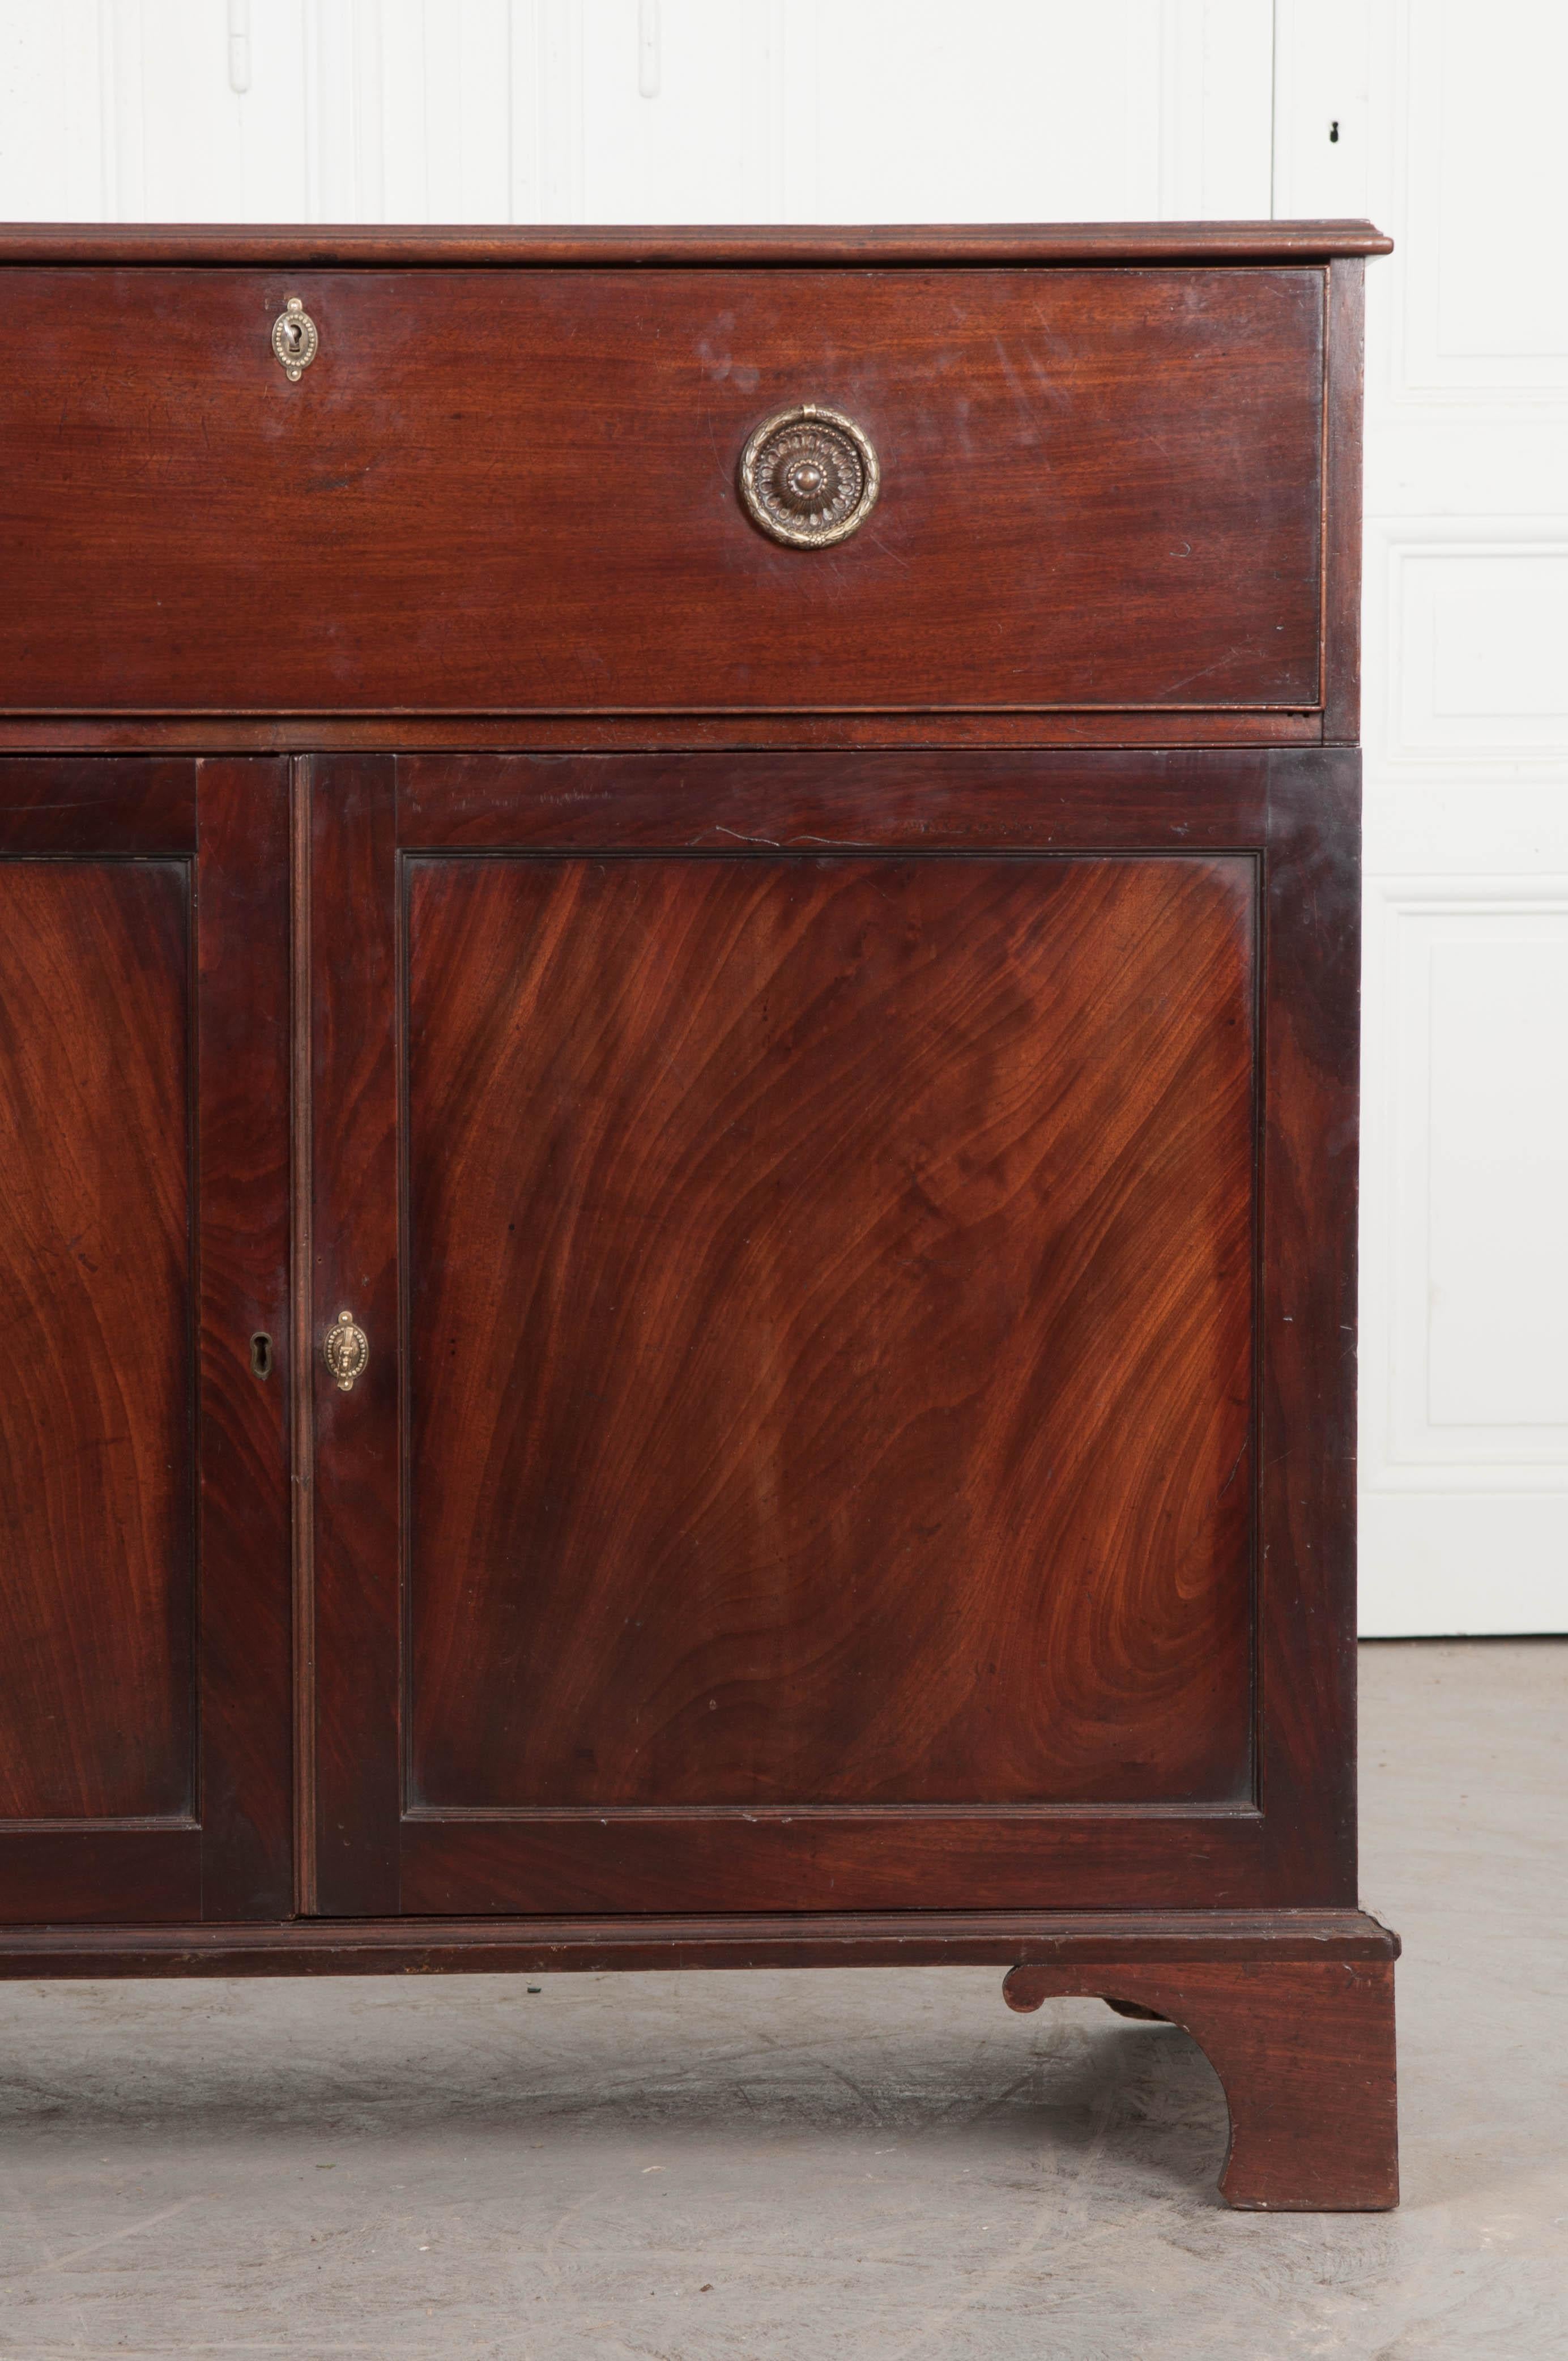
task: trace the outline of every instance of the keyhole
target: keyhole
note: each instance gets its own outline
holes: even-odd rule
[[[1329,137],[1331,144],[1338,144],[1340,137],[1340,126],[1338,118],[1330,122]]]
[[[284,340],[291,353],[296,355],[302,350],[304,342],[303,329],[297,321],[289,320],[284,323]]]
[[[250,1364],[253,1375],[263,1382],[270,1377],[272,1371],[273,1342],[268,1332],[257,1332],[250,1337]]]

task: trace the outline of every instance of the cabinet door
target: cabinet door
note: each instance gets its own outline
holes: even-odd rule
[[[0,1300],[5,1311],[5,1383],[0,1388],[0,1916],[10,1922],[284,1916],[291,1906],[287,1300],[289,928],[287,765],[274,761],[54,760],[0,762]]]
[[[1313,755],[1294,771],[1255,756],[426,758],[321,764],[313,821],[316,1341],[360,1331],[367,1360],[315,1353],[314,1898],[324,1912],[976,1908],[1346,1898],[1343,1798],[1325,1743],[1347,1711],[1350,1192],[1354,1178],[1354,764]]]

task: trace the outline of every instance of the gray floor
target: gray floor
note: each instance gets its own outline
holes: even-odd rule
[[[375,2356],[394,2361],[1292,2361],[1343,2355],[1392,2361],[1520,2361],[1568,2352],[1568,2050],[1563,1996],[1568,1890],[1564,1764],[1568,1642],[1377,1645],[1364,1648],[1365,1900],[1405,1935],[1400,1998],[1405,2208],[1392,2217],[1234,2216],[1213,2193],[1225,2131],[1218,2084],[1187,2037],[1076,2001],[1013,2017],[990,1971],[546,1979],[537,1994],[506,1980],[0,1988],[0,2356]]]

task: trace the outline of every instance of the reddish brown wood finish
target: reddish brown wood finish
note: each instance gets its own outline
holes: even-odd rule
[[[315,1432],[313,1171],[314,1152],[313,1079],[315,1039],[311,919],[313,779],[310,761],[298,757],[290,763],[291,968],[292,1030],[291,1051],[291,1508],[294,1905],[301,1911],[313,1907],[316,1883],[316,1625],[314,1588],[314,1490]]]
[[[419,860],[407,868],[411,1798],[422,1807],[1246,1801],[1251,1798],[1249,1511],[1255,865],[1249,859],[751,858]]]
[[[280,1445],[286,1362],[268,1399],[249,1371],[249,1336],[269,1316],[280,1329],[287,1268],[280,1249],[287,1108],[269,1054],[286,1037],[287,965],[281,929],[285,844],[277,830],[283,766],[263,762],[215,766],[200,789],[191,763],[129,762],[0,763],[0,1106],[8,1137],[0,1157],[0,1240],[11,1321],[0,1422],[6,1530],[0,1708],[0,1918],[237,1917],[288,1905],[286,1464]]]
[[[637,1789],[641,1802],[573,1804],[513,1784],[460,1806],[419,1785],[417,1747],[400,1837],[384,1785],[360,1853],[398,1846],[403,1906],[444,1913],[477,1908],[729,1908],[1346,1903],[1354,1897],[1346,1785],[1335,1761],[1347,1726],[1349,1515],[1336,1439],[1349,1437],[1349,1373],[1324,1325],[1338,1327],[1343,1291],[1313,1275],[1335,1267],[1319,1220],[1335,1219],[1343,1156],[1325,1115],[1338,1121],[1354,1063],[1354,992],[1349,972],[1323,959],[1321,926],[1346,917],[1354,851],[1354,756],[857,756],[851,763],[817,758],[411,758],[399,764],[398,842],[446,863],[413,862],[411,874],[474,882],[482,872],[451,855],[752,850],[761,871],[779,851],[1166,854],[1211,847],[1262,862],[1265,1003],[1282,1005],[1265,1043],[1266,1170],[1279,1163],[1278,1269],[1264,1257],[1258,1345],[1266,1400],[1314,1372],[1310,1408],[1277,1415],[1266,1522],[1253,1562],[1257,1650],[1265,1673],[1288,1663],[1293,1688],[1282,1687],[1258,1723],[1264,1809],[1250,1793],[1195,1812],[1178,1782],[1157,1802],[1051,1789],[1056,1800],[1020,1809],[1005,1791],[877,1803],[876,1789],[697,1803]],[[499,1071],[498,1107],[539,1080],[506,1063],[517,1042],[487,996],[526,953],[522,920],[468,903],[473,984],[488,1014],[468,1039],[444,1038],[463,1019],[456,962],[433,970],[422,1001],[415,944],[412,1043],[427,1002],[444,1053],[430,1061],[431,1088],[447,1093],[422,1152],[414,1139],[412,1307],[419,1312],[421,1213],[417,1159],[442,1187],[434,1139],[475,1116],[453,1094]],[[398,1716],[391,1663],[400,1595],[391,1541],[367,1549],[334,1647],[385,1685],[378,1703],[362,1677],[355,1710],[386,1726]],[[367,1465],[396,1447],[389,1392],[334,1405],[336,1425],[357,1422]],[[412,1502],[425,1485],[463,1487],[416,1425]],[[470,1695],[476,1727],[466,1743],[505,1752],[506,1708]],[[421,1623],[420,1573],[414,1573],[415,1689],[447,1641]],[[450,1215],[441,1287],[466,1269],[474,1239]],[[371,1221],[389,1253],[394,1216],[390,1191],[376,1187],[354,1218]],[[389,1063],[378,1062],[371,1139],[398,1117]],[[383,822],[362,806],[357,824],[389,877],[394,856]],[[351,1782],[320,1801],[322,1826],[353,1827]],[[317,939],[340,940],[347,906],[317,893]],[[569,1618],[545,1630],[547,1664],[570,1669]],[[481,1256],[474,1305],[488,1320],[503,1301]],[[586,1055],[596,1028],[558,1025],[562,1056]],[[1217,1471],[1253,1500],[1250,1456]],[[503,1142],[478,1122],[504,1196]],[[416,1365],[451,1366],[422,1336]],[[444,1579],[472,1581],[483,1570],[466,1557]],[[321,809],[344,765],[323,763]],[[389,1057],[395,1010],[386,1006],[378,1037]],[[410,1103],[417,1121],[423,1085],[415,1057]],[[517,863],[490,864],[503,894]],[[711,873],[748,878],[745,864],[713,864]],[[973,865],[983,879],[1006,868],[988,859]],[[493,1357],[481,1385],[499,1394]],[[1283,1006],[1299,983],[1310,1006]]]
[[[1221,2188],[1233,2207],[1266,2210],[1381,2210],[1398,2202],[1393,1994],[1397,1937],[1357,1912],[1248,1912],[963,1915],[921,1912],[727,1917],[307,1922],[291,1927],[22,1929],[0,1937],[0,1978],[591,1971],[623,1970],[1009,1964],[1005,1998],[1025,2012],[1054,1995],[1098,1993],[1164,2022],[1127,2037],[1168,2041],[1172,2022],[1199,2040],[1223,2082],[1232,2120]]]
[[[0,748],[25,752],[157,751],[293,752],[482,751],[644,752],[661,748],[718,750],[970,747],[1037,748],[1061,747],[1315,745],[1322,741],[1322,714],[1315,709],[1298,712],[1079,712],[970,714],[627,716],[559,718],[300,715],[96,718],[0,716]]]
[[[1108,1971],[1076,1963],[1020,1964],[1005,1978],[1004,1996],[1014,2010],[1034,2010],[1047,1997],[1092,1993],[1137,2004],[1186,2030],[1201,2046],[1225,2090],[1232,2132],[1220,2185],[1228,2204],[1242,2210],[1384,2211],[1398,2202],[1393,1964],[1391,1959],[1243,1961],[1190,1960],[1178,1956],[1157,1962],[1118,1962]],[[1142,2032],[1128,2038],[1168,2039],[1168,2035]]]
[[[200,1306],[201,1798],[203,1916],[221,1918],[276,1916],[292,1908],[292,1730],[289,1406],[292,1374],[289,1292],[290,1052],[289,766],[280,760],[227,759],[200,764],[196,880],[199,957],[197,1146],[200,1177]],[[273,1372],[264,1383],[251,1370],[250,1338],[269,1336]]]
[[[422,228],[358,224],[247,226],[155,224],[16,224],[0,225],[0,263],[239,265],[542,267],[802,265],[820,269],[945,264],[1038,266],[1118,263],[1224,262],[1278,263],[1388,254],[1393,242],[1365,219],[1269,221],[827,226],[627,226],[563,229],[536,225]]]
[[[1258,1530],[1266,1611],[1259,1620],[1257,1649],[1261,1801],[1292,1855],[1298,1898],[1354,1899],[1355,1867],[1355,1520],[1356,1191],[1359,1140],[1360,758],[1325,753],[1305,770],[1271,760],[1265,1021],[1267,1074],[1263,1147]]]
[[[1368,223],[839,230],[0,229],[10,323],[29,357],[0,390],[16,574],[28,588],[0,621],[0,746],[53,758],[0,760],[0,1258],[15,1320],[1,1422],[0,1922],[0,1976],[994,1962],[1017,2005],[1082,1991],[1188,2026],[1227,2086],[1232,2203],[1337,2209],[1394,2202],[1391,1971],[1398,1944],[1354,1903],[1354,1268],[1361,281]],[[766,409],[813,397],[855,411],[883,449],[885,493],[863,533],[828,554],[780,551],[740,520],[734,460]],[[266,341],[289,292],[318,316],[322,356],[291,388]],[[369,1369],[341,1395],[319,1345],[345,1305],[371,1337]],[[285,1548],[291,1410],[295,1615]]]
[[[0,1813],[6,1821],[190,1817],[194,1805],[191,1398],[190,891],[183,862],[104,860],[83,851],[69,858],[0,861],[0,1296],[6,1307],[5,1382],[0,1392],[5,1471],[4,1581],[0,1581]]]
[[[860,1967],[1047,1964],[1101,1971],[1091,1989],[1113,1982],[1113,1971],[1160,1966],[1179,1971],[1195,1963],[1393,1962],[1399,1939],[1372,1917],[1355,1911],[1247,1911],[966,1914],[919,1912],[644,1916],[306,1920],[290,1926],[19,1928],[0,1932],[0,1978],[258,1974],[602,1971],[680,1968]]]
[[[438,1916],[473,1912],[756,1912],[853,1910],[1115,1909],[1135,1895],[1140,1906],[1170,1911],[1289,1889],[1288,1880],[1271,1874],[1265,1817],[1248,1805],[1174,1809],[1155,1806],[786,1806],[410,1812],[400,1828],[400,1908]]]
[[[1328,274],[1327,373],[1324,478],[1325,638],[1323,736],[1328,742],[1355,743],[1360,730],[1360,633],[1362,557],[1362,430],[1364,357],[1365,263],[1358,259],[1334,262]]]
[[[311,1728],[303,1752],[311,1784],[303,1802],[314,1835],[305,1906],[332,1914],[394,1911],[399,1905],[396,1835],[400,1784],[399,1715],[400,1472],[398,1442],[400,1391],[394,823],[389,762],[341,757],[315,766],[310,784],[311,1097],[313,1202],[308,1382],[313,1409],[313,1529],[310,1549]],[[338,1391],[319,1347],[342,1308],[350,1309],[369,1338],[369,1365],[351,1396]]]
[[[80,1818],[0,1823],[0,1930],[39,1922],[71,1931],[95,1921],[121,1927],[200,1919],[202,1905],[201,1830],[194,1818],[173,1815],[157,1820]]]
[[[1324,268],[1072,270],[425,272],[27,270],[7,290],[8,318],[30,365],[0,381],[0,456],[9,485],[0,557],[29,588],[0,619],[0,704],[10,709],[150,712],[1129,708],[1302,709],[1321,704]],[[811,399],[859,418],[883,457],[879,507],[854,539],[825,552],[781,548],[745,521],[733,479],[741,446],[761,417]],[[320,357],[292,386],[269,349],[270,323],[296,293],[321,328]]]
[[[0,762],[0,858],[21,859],[30,855],[107,859],[117,856],[191,855],[196,841],[196,765],[189,760],[54,759],[6,759]]]
[[[408,756],[397,758],[397,842],[403,852],[444,851],[810,853],[827,851],[1094,852],[1256,850],[1266,840],[1276,788],[1297,779],[1309,804],[1319,783],[1343,787],[1359,776],[1354,757],[1303,752],[966,752],[925,749],[895,753],[864,751],[837,761],[783,750],[746,754],[537,755]]]

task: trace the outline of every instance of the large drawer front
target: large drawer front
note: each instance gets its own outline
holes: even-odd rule
[[[6,274],[9,335],[19,362],[0,379],[5,598],[0,604],[0,708],[15,711],[460,712],[1314,708],[1321,700],[1324,271],[1319,267],[1059,269],[18,269]],[[770,412],[813,401],[853,418],[881,461],[881,497],[861,531],[823,549],[781,546],[749,520],[736,477],[746,439]],[[292,383],[271,348],[273,321],[297,295],[321,335],[313,363]]]

